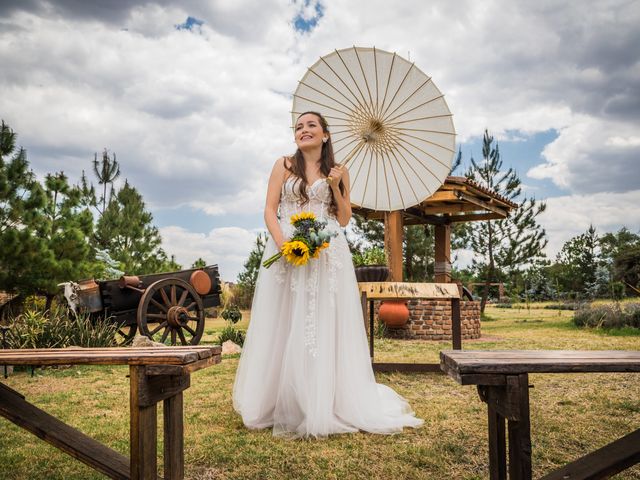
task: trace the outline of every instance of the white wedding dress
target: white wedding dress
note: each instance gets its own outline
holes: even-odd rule
[[[389,387],[376,383],[370,360],[359,294],[350,252],[343,232],[335,218],[328,213],[331,193],[327,182],[320,179],[308,188],[309,202],[300,207],[293,178],[289,178],[282,187],[279,221],[285,237],[289,239],[294,229],[289,222],[291,215],[303,211],[313,211],[318,218],[328,220],[328,229],[339,233],[317,259],[311,259],[306,266],[294,267],[281,258],[268,269],[260,267],[251,312],[251,319],[236,375],[233,392],[233,405],[248,428],[257,429],[273,427],[273,435],[292,437],[318,437],[361,430],[381,434],[399,433],[404,426],[416,427],[424,422],[416,418],[407,402]],[[274,242],[270,237],[265,247],[263,261],[278,252]]]

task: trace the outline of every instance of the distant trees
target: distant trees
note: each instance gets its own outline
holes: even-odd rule
[[[566,242],[556,257],[556,261],[546,266],[546,277],[549,283],[555,285],[559,295],[587,298],[604,297],[618,297],[626,293],[640,294],[640,235],[630,232],[625,226],[615,233],[606,233],[599,236],[594,227],[590,226],[585,233],[575,236]]]
[[[54,295],[58,290],[57,284],[64,281],[118,274],[122,272],[140,274],[180,269],[174,258],[168,258],[161,246],[161,238],[139,192],[126,181],[121,189],[116,193],[112,183],[121,173],[115,157],[104,150],[101,161],[95,154],[93,165],[103,195],[96,200],[95,188],[83,174],[78,185],[72,184],[63,172],[48,174],[40,184],[29,167],[25,150],[16,146],[16,134],[3,121],[0,125],[0,290],[46,296],[48,308]],[[99,215],[97,221],[90,209],[94,207]]]

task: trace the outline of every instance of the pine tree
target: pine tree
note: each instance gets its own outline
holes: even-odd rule
[[[173,258],[169,261],[165,252],[161,247],[161,239],[158,229],[152,224],[153,218],[151,213],[147,211],[142,197],[137,190],[126,181],[124,185],[115,195],[111,202],[107,204],[104,212],[97,223],[95,236],[97,247],[108,251],[110,256],[119,263],[122,270],[129,274],[145,274],[158,272],[178,266]]]
[[[45,180],[45,188],[46,202],[43,209],[43,220],[37,228],[38,236],[46,241],[46,245],[52,254],[52,258],[39,273],[43,281],[42,292],[47,298],[46,308],[49,309],[53,296],[59,291],[57,286],[60,282],[90,277],[96,268],[95,255],[89,243],[93,232],[93,217],[87,206],[83,207],[81,187],[69,185],[67,176],[62,172],[54,174],[47,174]]]
[[[473,262],[474,270],[484,276],[485,286],[481,301],[481,311],[483,312],[486,305],[490,283],[495,282],[498,272],[513,279],[523,267],[542,255],[542,251],[547,244],[546,233],[537,222],[536,217],[546,209],[546,204],[531,198],[525,198],[519,201],[521,194],[521,182],[515,170],[511,168],[504,170],[497,143],[493,146],[493,137],[485,130],[483,141],[483,161],[477,162],[471,157],[471,165],[466,173],[467,177],[513,202],[519,203],[517,210],[504,220],[493,220],[473,223],[459,233],[464,236],[464,243],[473,250],[477,257]]]
[[[42,285],[37,270],[51,258],[51,254],[47,250],[44,240],[35,235],[35,227],[41,223],[41,209],[45,202],[44,191],[29,168],[26,152],[23,148],[16,148],[16,134],[3,120],[0,125],[0,289],[27,294],[36,292]]]
[[[599,240],[594,227],[590,226],[585,233],[575,236],[565,243],[556,258],[556,264],[553,269],[555,279],[557,284],[566,292],[579,295],[586,294],[589,286],[595,283],[596,279],[596,272],[599,262]]]
[[[103,207],[99,211],[100,215],[104,214],[107,203],[110,203],[113,191],[113,182],[120,176],[120,169],[114,152],[112,159],[109,157],[108,150],[105,148],[102,154],[101,160],[98,160],[97,153],[94,154],[93,169],[100,185],[103,185],[103,193],[99,200]],[[107,201],[107,188],[110,183],[111,185],[111,193],[109,196],[109,201]]]

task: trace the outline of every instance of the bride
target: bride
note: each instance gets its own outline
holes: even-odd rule
[[[298,147],[294,156],[282,158],[275,163],[269,180],[264,217],[270,236],[265,247],[264,260],[277,253],[294,231],[289,219],[295,213],[309,211],[328,222],[327,228],[338,233],[320,255],[303,266],[293,266],[281,258],[268,269],[260,268],[251,310],[252,315],[233,387],[233,405],[249,429],[273,427],[273,435],[292,437],[318,437],[361,430],[381,434],[398,433],[405,426],[416,427],[422,424],[404,399],[389,387],[375,382],[368,350],[359,294],[349,248],[342,230],[351,218],[348,170],[335,163],[327,122],[319,113],[307,112],[298,117],[295,127],[295,141]]]

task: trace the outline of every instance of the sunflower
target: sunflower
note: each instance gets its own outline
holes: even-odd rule
[[[282,249],[282,253],[288,262],[296,266],[305,265],[308,261],[310,256],[308,246],[304,242],[297,240],[292,240],[284,243]]]
[[[298,222],[304,220],[315,220],[316,218],[315,214],[311,212],[300,212],[302,213],[295,214],[291,216],[290,222],[293,226],[294,225]]]

